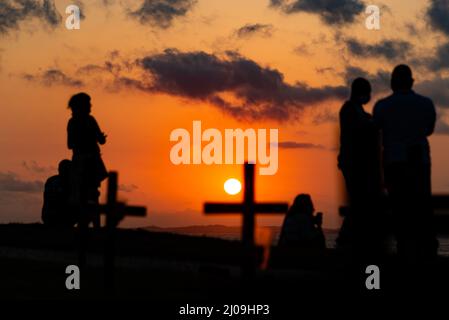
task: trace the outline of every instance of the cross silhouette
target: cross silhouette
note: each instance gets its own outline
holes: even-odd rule
[[[112,290],[114,287],[115,243],[115,237],[116,229],[121,220],[126,216],[145,217],[147,213],[146,207],[134,206],[129,206],[122,202],[117,201],[118,187],[118,172],[109,172],[108,176],[107,199],[106,204],[97,205],[97,213],[106,215],[106,233],[104,251],[105,288]],[[87,241],[87,224],[84,224],[81,229],[82,244],[80,250],[79,258],[81,266],[85,266]]]
[[[255,239],[254,235],[255,223],[255,218],[256,214],[278,214],[285,213],[288,209],[288,203],[255,203],[255,179],[254,175],[255,169],[255,164],[245,163],[244,168],[244,198],[242,203],[218,203],[208,202],[204,204],[204,212],[207,214],[224,214],[237,213],[242,214],[242,242],[245,249],[252,252],[255,247]],[[253,272],[251,270],[254,266],[254,261],[248,261],[250,270],[246,271]]]

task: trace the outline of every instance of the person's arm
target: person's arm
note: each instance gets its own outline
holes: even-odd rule
[[[95,130],[96,140],[97,138],[98,143],[102,145],[106,143],[106,137],[107,137],[101,130],[96,120],[92,117],[91,119],[92,119]]]

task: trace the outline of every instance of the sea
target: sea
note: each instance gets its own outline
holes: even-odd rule
[[[213,237],[228,240],[241,240],[241,228],[237,226],[207,225],[208,226],[194,226],[171,228],[145,227],[147,230],[159,232],[166,232],[203,237]],[[269,226],[267,227],[258,227],[255,234],[256,242],[260,245],[265,246],[276,245],[278,241],[280,233],[280,227],[276,226]],[[338,231],[337,229],[324,229],[327,248],[335,248]],[[439,255],[449,257],[449,236],[441,236],[438,238],[439,242]],[[394,250],[394,239],[392,242],[392,250]]]

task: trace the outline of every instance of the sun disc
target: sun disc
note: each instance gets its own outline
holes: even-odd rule
[[[236,179],[232,178],[230,179],[228,179],[224,184],[224,188],[225,192],[231,195],[233,195],[237,194],[241,191],[242,187],[240,181]]]

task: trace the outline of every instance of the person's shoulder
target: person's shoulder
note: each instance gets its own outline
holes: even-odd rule
[[[391,94],[387,96],[378,100],[377,99],[376,105],[382,106],[386,105],[390,103],[394,97],[394,96],[395,95]]]
[[[88,119],[89,124],[97,126],[98,124],[94,116],[92,115],[90,115],[89,114]]]
[[[49,186],[53,185],[58,184],[60,180],[60,176],[59,175],[55,175],[50,177],[46,180],[45,186]]]
[[[413,92],[414,95],[417,100],[418,98],[421,102],[422,103],[429,105],[433,105],[433,103],[432,99],[426,96],[419,94],[415,92]]]
[[[389,96],[382,98],[376,101],[376,102],[373,109],[373,113],[375,114],[382,111],[385,108],[389,105],[390,105],[393,98],[393,95],[389,95]]]
[[[339,113],[341,114],[339,115],[344,115],[351,111],[352,110],[353,110],[352,106],[352,102],[349,100],[345,102],[342,106]]]

